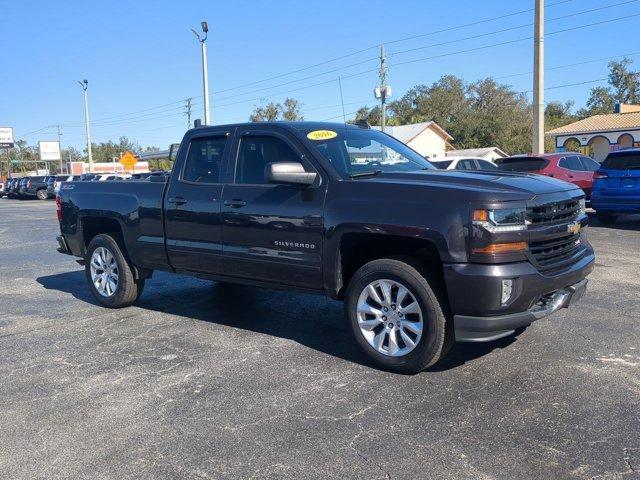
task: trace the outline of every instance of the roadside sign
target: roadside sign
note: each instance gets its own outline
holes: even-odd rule
[[[14,148],[14,142],[13,131],[12,127],[0,127],[0,148]]]
[[[122,156],[119,161],[123,166],[126,170],[133,170],[134,167],[137,162],[137,160],[134,154],[129,151],[126,151]]]
[[[60,149],[60,145],[58,141],[38,141],[39,149],[39,155],[41,161],[56,161],[61,159]]]

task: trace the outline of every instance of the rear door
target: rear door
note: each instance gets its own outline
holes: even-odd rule
[[[635,151],[631,152],[619,152],[608,156],[603,163],[601,169],[609,176],[604,181],[605,189],[600,192],[604,195],[627,196],[636,196],[640,195],[640,152]]]
[[[233,129],[208,130],[193,136],[181,146],[179,155],[184,157],[179,170],[175,170],[170,179],[170,184],[164,200],[166,247],[170,264],[175,269],[217,274],[222,273],[222,234],[221,197],[226,174],[225,167]]]
[[[230,175],[234,179],[224,188],[222,205],[223,217],[223,238],[226,269],[225,274],[245,278],[317,289],[322,288],[321,256],[323,232],[323,207],[326,185],[319,174],[316,184],[309,186],[291,185],[267,183],[264,175],[265,168],[269,163],[288,162],[301,162],[306,170],[321,173],[318,166],[309,161],[301,144],[288,133],[262,129],[257,126],[244,128],[238,133],[231,162]]]
[[[561,158],[558,163],[559,168],[559,172],[555,177],[574,184],[587,192],[591,187],[593,173],[586,171],[578,155],[568,155],[568,156]]]

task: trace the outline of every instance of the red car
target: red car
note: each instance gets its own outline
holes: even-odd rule
[[[527,155],[523,155],[513,156],[495,160],[494,163],[502,170],[522,172],[526,172],[554,177],[576,185],[584,191],[587,199],[590,199],[593,182],[593,174],[600,168],[600,164],[591,158],[574,152],[567,152],[563,153],[545,154],[539,156]]]

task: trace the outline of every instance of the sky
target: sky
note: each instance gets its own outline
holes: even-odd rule
[[[450,73],[470,82],[491,77],[531,96],[532,81],[534,0],[324,0],[146,1],[110,1],[0,0],[0,43],[3,57],[0,69],[0,126],[13,126],[15,139],[26,139],[30,144],[57,139],[56,125],[61,125],[63,146],[84,147],[82,90],[77,80],[88,79],[92,141],[100,142],[125,136],[145,146],[165,147],[180,140],[186,129],[185,98],[193,98],[193,118],[203,118],[203,104],[200,47],[190,28],[199,29],[201,20],[208,20],[209,83],[213,124],[245,121],[256,106],[293,97],[301,102],[305,119],[342,121],[340,85],[347,119],[362,105],[374,106],[373,89],[378,81],[379,45],[384,42],[388,58],[388,82],[396,99],[416,84],[429,84]],[[575,100],[577,108],[584,104],[592,87],[605,84],[607,69],[609,59],[627,54],[638,64],[640,52],[636,31],[640,15],[640,0],[546,0],[546,100]]]

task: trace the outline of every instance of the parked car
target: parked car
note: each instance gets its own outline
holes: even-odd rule
[[[7,196],[10,198],[14,198],[18,196],[18,187],[20,179],[21,178],[13,177],[8,183],[7,192]]]
[[[250,285],[317,293],[345,301],[349,328],[362,351],[382,368],[412,374],[433,364],[446,355],[454,341],[490,341],[510,335],[517,329],[575,303],[586,292],[587,276],[593,269],[595,255],[582,231],[587,224],[582,191],[575,186],[549,178],[512,173],[440,171],[404,144],[382,132],[357,125],[308,122],[258,123],[195,128],[185,133],[171,176],[147,182],[75,182],[63,185],[55,203],[60,224],[59,251],[79,257],[84,263],[88,287],[101,305],[111,308],[129,307],[141,296],[145,281],[155,269]]]
[[[496,165],[502,170],[533,173],[547,176],[559,179],[576,185],[582,189],[585,193],[586,200],[590,200],[593,182],[593,173],[600,168],[600,164],[589,157],[579,154],[571,152],[564,153],[546,154],[537,156],[529,155],[518,155],[495,160]]]
[[[100,174],[95,176],[92,180],[93,181],[118,181],[127,179],[131,178],[131,174],[113,173],[110,173],[106,174]]]
[[[23,197],[34,197],[40,200],[45,200],[49,198],[47,190],[46,176],[29,176],[31,177],[26,177],[21,181],[20,188],[20,195]]]
[[[635,148],[610,152],[594,176],[592,199],[592,206],[596,211],[597,218],[604,224],[613,224],[619,215],[640,213],[640,149]]]
[[[8,194],[8,188],[10,180],[10,179],[5,180],[7,181],[1,182],[0,183],[0,199]]]
[[[498,170],[498,168],[491,162],[485,159],[474,157],[446,156],[448,157],[434,158],[427,159],[437,168],[443,170]]]

